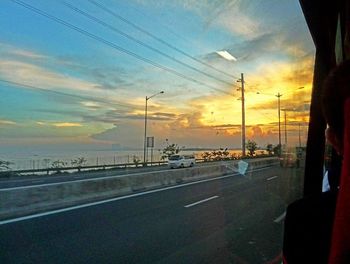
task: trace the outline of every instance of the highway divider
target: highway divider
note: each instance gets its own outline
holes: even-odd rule
[[[150,172],[145,172],[127,175],[112,176],[57,183],[52,183],[37,185],[0,189],[0,220],[42,212],[95,201],[142,191],[176,185],[182,183],[190,182],[232,174],[237,166],[238,160],[233,161],[224,161],[216,163],[208,163],[208,165],[196,166],[190,168],[166,170]],[[276,164],[277,158],[256,159],[246,160],[251,168],[255,168],[264,167]]]

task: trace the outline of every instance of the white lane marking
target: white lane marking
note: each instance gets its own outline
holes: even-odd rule
[[[197,181],[168,187],[148,191],[119,197],[109,199],[90,203],[60,209],[31,215],[0,221],[0,225],[2,225],[17,222],[35,218],[64,212],[93,206],[125,199],[141,196],[168,190],[173,189],[184,187],[201,183],[206,182],[227,178],[240,175],[241,174],[235,173],[236,174],[231,174],[214,178]],[[272,167],[267,167],[265,168],[257,169],[253,171],[259,171],[269,169]]]
[[[212,196],[214,197],[210,197],[206,199],[190,204],[183,207],[187,208],[203,203],[217,198],[220,196]]]
[[[283,219],[284,221],[285,215],[286,217],[286,212],[283,213],[273,221],[276,223],[280,223]]]
[[[14,183],[19,182],[32,181],[33,179],[28,178],[26,179],[12,180],[6,180],[2,179],[1,178],[0,183]]]
[[[274,176],[272,177],[265,179],[268,181],[278,178],[278,176]]]
[[[31,183],[43,183],[45,181],[43,180],[33,180],[35,181],[31,181]]]

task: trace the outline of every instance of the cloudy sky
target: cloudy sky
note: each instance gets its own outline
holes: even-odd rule
[[[5,152],[11,149],[36,149],[40,148],[83,149],[110,148],[111,144],[118,144],[123,147],[142,149],[143,143],[145,97],[164,91],[148,101],[148,136],[155,136],[156,148],[161,148],[167,140],[185,147],[239,148],[241,143],[241,104],[238,78],[244,73],[245,85],[247,138],[255,140],[261,147],[268,143],[277,144],[278,138],[277,93],[281,92],[281,108],[286,109],[288,134],[290,144],[297,144],[300,123],[302,139],[306,137],[314,55],[314,47],[302,14],[298,1],[286,0],[131,0],[127,1],[117,0],[3,0],[0,5],[0,149]],[[234,56],[234,60],[227,60],[216,52],[225,50]]]

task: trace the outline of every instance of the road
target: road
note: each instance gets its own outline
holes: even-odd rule
[[[252,172],[245,176],[236,175],[211,181],[181,185],[176,188],[160,190],[152,193],[148,192],[139,195],[100,204],[23,220],[19,219],[4,223],[0,221],[0,263],[168,263],[269,263],[273,260],[279,261],[283,227],[283,214],[287,204],[301,195],[301,170],[275,166]]]

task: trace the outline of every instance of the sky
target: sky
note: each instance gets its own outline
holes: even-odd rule
[[[263,148],[267,143],[278,144],[278,115],[276,94],[281,93],[281,120],[284,130],[284,114],[286,114],[288,142],[291,146],[297,144],[300,130],[303,145],[306,139],[315,49],[298,2],[290,0],[172,0],[83,0],[2,0],[0,7],[0,153],[28,150],[85,150],[117,148],[126,149],[143,149],[145,98],[157,94],[148,100],[148,116],[147,135],[155,137],[155,149],[162,149],[168,141],[189,148],[241,148],[241,73],[244,74],[246,124],[246,138],[257,142]],[[217,51],[226,51],[235,58],[228,60],[219,55]]]

